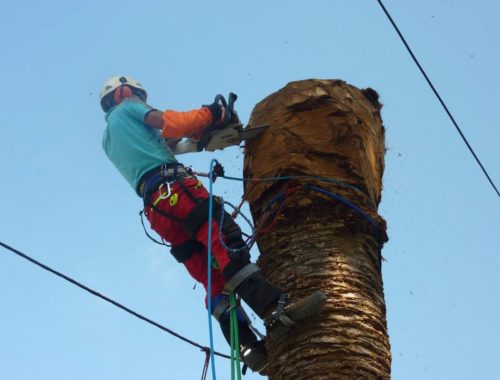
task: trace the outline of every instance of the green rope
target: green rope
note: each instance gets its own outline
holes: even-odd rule
[[[239,339],[237,313],[237,305],[235,293],[231,293],[230,298],[230,313],[231,351],[231,380],[241,380],[240,358],[239,343]]]

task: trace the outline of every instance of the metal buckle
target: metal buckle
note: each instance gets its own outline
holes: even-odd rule
[[[167,164],[162,164],[160,167],[160,176],[162,177],[166,177],[167,175],[167,173],[168,169]]]

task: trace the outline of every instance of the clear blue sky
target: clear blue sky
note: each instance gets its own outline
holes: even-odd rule
[[[2,178],[0,205],[0,240],[21,250],[202,344],[209,342],[203,292],[166,251],[145,238],[138,217],[141,202],[107,160],[100,145],[104,122],[98,99],[99,87],[108,76],[126,74],[138,79],[148,90],[151,105],[185,111],[211,101],[215,94],[233,91],[240,95],[237,105],[241,118],[247,121],[254,104],[292,80],[311,78],[338,78],[360,87],[371,87],[380,92],[387,135],[386,169],[381,214],[388,220],[390,240],[382,252],[386,260],[383,269],[395,379],[494,379],[497,375],[500,251],[498,244],[500,203],[386,19],[376,1],[252,1],[245,4],[228,1],[25,1],[3,0],[0,5],[0,64],[2,91],[0,170]],[[0,378],[5,380],[154,379],[199,379],[204,354],[1,249],[0,258]],[[500,186],[499,125],[499,3],[493,0],[389,1],[385,3],[495,181]],[[241,176],[242,153],[236,147],[222,153],[189,155],[183,161],[207,172],[210,158],[219,158],[230,175]],[[241,184],[219,180],[214,190],[233,203],[241,199]],[[217,359],[218,379],[229,379],[229,362]],[[217,330],[216,349],[227,350]]]

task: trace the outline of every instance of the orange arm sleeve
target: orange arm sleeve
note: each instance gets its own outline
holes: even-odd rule
[[[162,116],[163,120],[163,126],[161,135],[166,138],[199,137],[203,129],[211,124],[213,119],[211,111],[206,106],[201,108],[185,112],[180,112],[169,110],[164,111]]]

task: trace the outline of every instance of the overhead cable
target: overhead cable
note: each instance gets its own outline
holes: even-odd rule
[[[172,335],[177,338],[198,348],[205,352],[209,351],[210,348],[201,345],[185,337],[162,325],[148,318],[125,306],[98,292],[60,272],[55,270],[48,266],[34,259],[14,248],[0,241],[1,246],[19,256],[27,260],[45,270],[69,282],[99,298],[103,299],[105,301],[146,322]],[[213,354],[225,358],[230,359],[230,356],[214,351]]]
[[[466,145],[478,164],[491,185],[498,196],[500,197],[500,193],[481,161],[470,144],[456,121],[445,103],[438,92],[430,79],[421,65],[410,47],[393,19],[385,7],[381,0],[377,0],[383,11],[394,28],[417,66],[437,98],[442,106]]]

